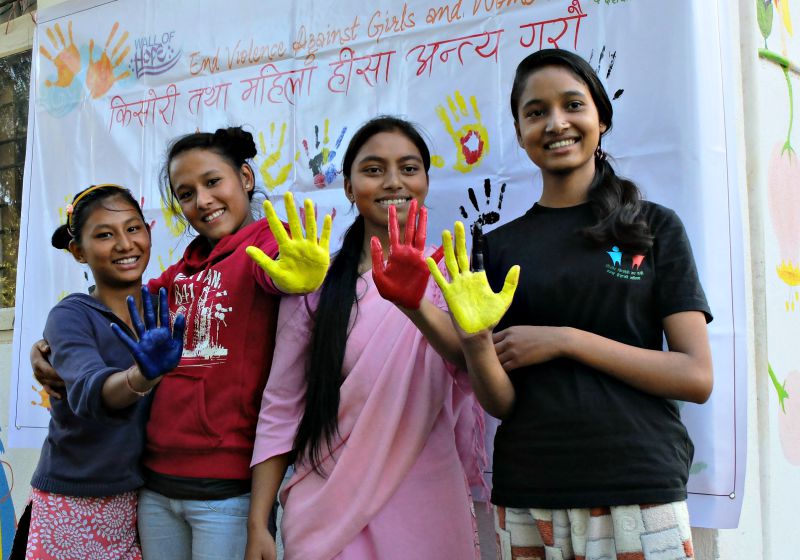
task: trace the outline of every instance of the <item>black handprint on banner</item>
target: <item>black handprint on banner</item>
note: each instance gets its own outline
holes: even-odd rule
[[[490,178],[485,178],[484,183],[483,191],[485,202],[481,205],[475,191],[471,186],[468,190],[468,196],[472,206],[478,214],[477,218],[473,220],[470,225],[470,230],[473,234],[476,223],[483,226],[497,223],[500,219],[500,211],[502,207],[503,200],[506,187],[506,183],[502,183],[499,192],[496,209],[490,208],[492,193],[492,187]],[[463,219],[469,220],[470,216],[467,210],[463,205],[458,208]],[[482,210],[481,206],[485,207]]]
[[[613,88],[608,87],[608,81],[613,71],[614,65],[616,61],[617,53],[616,51],[607,51],[607,47],[603,46],[595,63],[595,52],[592,50],[589,57],[589,62],[593,67],[598,76],[605,82],[605,84],[609,90]],[[624,89],[620,88],[615,90],[611,98],[612,101],[616,100],[624,94]],[[605,62],[606,68],[605,72],[601,71]]]

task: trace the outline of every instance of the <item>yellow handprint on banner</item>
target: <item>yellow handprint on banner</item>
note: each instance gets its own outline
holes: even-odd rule
[[[160,200],[160,205],[166,226],[173,237],[179,237],[184,234],[187,226],[185,220],[182,219],[182,213],[175,200],[172,201],[169,207],[165,204],[163,200]]]
[[[107,51],[119,27],[119,23],[115,22],[111,30],[98,60],[93,60],[94,40],[90,40],[89,47],[89,62],[86,79],[86,83],[92,98],[96,99],[102,96],[112,87],[114,83],[129,76],[131,72],[127,70],[114,77],[114,73],[131,50],[126,46],[117,58],[117,53],[121,49],[128,37],[128,31],[124,32],[114,47],[109,58]]]
[[[53,63],[57,71],[57,78],[55,82],[46,79],[45,83],[46,87],[68,87],[72,82],[76,74],[80,71],[81,65],[80,54],[75,44],[72,29],[72,21],[68,22],[68,32],[69,42],[68,45],[59,24],[57,22],[54,27],[46,29],[46,34],[57,54],[54,58],[44,46],[40,46],[39,50],[42,55]],[[56,34],[58,37],[58,42],[56,39]]]
[[[68,219],[68,211],[67,209],[70,205],[72,199],[68,196],[64,196],[64,206],[58,208],[59,224],[66,224]]]
[[[163,272],[170,266],[170,264],[174,262],[174,249],[169,247],[168,254],[168,261],[165,265],[164,259],[163,261],[162,255],[158,255],[157,258],[159,266],[160,271]]]
[[[259,140],[260,153],[265,155],[264,161],[260,164],[259,170],[266,188],[270,191],[285,183],[292,168],[294,162],[290,161],[279,167],[275,175],[273,175],[271,169],[281,161],[287,125],[284,121],[281,126],[277,144],[274,150],[268,153],[265,138],[263,132],[259,132],[258,136]],[[275,121],[270,124],[270,150],[275,144]],[[295,156],[295,161],[299,156],[299,150]]]
[[[482,123],[475,95],[469,96],[469,101],[472,112],[471,116],[464,98],[459,91],[455,91],[452,97],[447,97],[447,108],[441,104],[436,107],[435,112],[450,136],[456,149],[456,162],[452,168],[462,173],[466,173],[479,166],[484,157],[489,153],[489,139],[486,127]],[[440,156],[434,156],[431,163],[437,167],[443,167],[446,161]],[[459,124],[462,119],[466,120],[470,117],[470,122],[466,122],[456,130],[454,124]]]
[[[793,35],[793,32],[791,16],[789,10],[789,5],[788,0],[774,0],[774,3],[779,14],[781,18],[783,24],[790,36]]]

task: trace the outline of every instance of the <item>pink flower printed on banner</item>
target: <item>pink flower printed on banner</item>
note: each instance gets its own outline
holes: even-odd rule
[[[794,395],[798,397],[794,399],[790,398],[786,398],[784,402],[784,409],[778,413],[778,417],[779,437],[785,458],[793,465],[800,466],[800,372],[792,371],[787,376],[783,386],[788,395]]]
[[[800,285],[800,187],[800,160],[794,152],[782,150],[780,145],[775,145],[768,169],[768,203],[772,226],[778,241],[780,263],[776,267],[777,276],[790,287],[795,288]],[[796,288],[785,304],[788,312],[796,309]]]

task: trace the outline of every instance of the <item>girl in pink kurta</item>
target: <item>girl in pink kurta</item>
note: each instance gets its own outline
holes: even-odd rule
[[[468,483],[479,483],[482,459],[482,416],[464,372],[452,364],[462,362],[442,294],[423,268],[425,210],[421,208],[418,225],[415,207],[425,201],[430,156],[424,142],[412,126],[396,118],[380,117],[368,122],[354,135],[343,161],[346,193],[360,213],[344,241],[321,292],[305,297],[286,298],[281,302],[275,355],[260,414],[253,458],[254,474],[246,559],[275,559],[274,543],[266,530],[266,517],[290,460],[295,459],[295,473],[280,493],[284,513],[281,527],[286,560],[467,559],[478,557]],[[338,331],[343,338],[332,368],[329,352]],[[406,225],[405,243],[400,243],[398,222]],[[387,266],[383,262],[383,249],[392,243]],[[370,239],[373,235],[374,260],[370,258]]]

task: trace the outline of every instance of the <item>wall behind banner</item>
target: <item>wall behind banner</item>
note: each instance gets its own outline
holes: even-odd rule
[[[800,356],[797,351],[797,342],[800,338],[800,182],[800,137],[797,126],[797,109],[800,105],[797,86],[800,82],[800,40],[796,35],[800,25],[800,6],[795,2],[741,1],[742,72],[752,79],[743,81],[747,141],[746,145],[751,223],[751,243],[757,259],[753,259],[754,299],[757,340],[753,376],[758,398],[757,453],[751,460],[760,476],[747,484],[759,489],[761,507],[758,514],[763,525],[763,558],[797,557],[800,546],[800,534],[796,531],[797,505],[800,495]],[[723,547],[723,554],[740,554],[734,547]]]
[[[561,0],[537,0],[486,10],[493,3],[452,3],[448,11],[420,2],[373,4],[368,8],[342,7],[333,21],[301,5],[264,15],[256,3],[227,2],[228,11],[199,22],[197,3],[161,5],[116,1],[89,10],[90,3],[65,3],[52,12],[41,11],[37,49],[45,47],[37,61],[26,189],[30,218],[21,247],[17,318],[14,377],[8,434],[11,446],[37,446],[46,425],[46,410],[32,405],[26,347],[39,336],[45,315],[61,293],[85,289],[88,282],[66,256],[54,252],[45,241],[63,215],[64,199],[82,185],[101,180],[124,182],[144,198],[149,219],[156,221],[152,274],[177,257],[183,245],[180,228],[160,203],[155,185],[165,142],[179,133],[244,122],[252,127],[261,147],[256,166],[264,190],[272,196],[288,188],[307,192],[326,210],[335,209],[337,232],[352,218],[341,194],[340,157],[351,132],[375,112],[398,112],[426,125],[439,166],[432,171],[432,233],[458,218],[488,222],[505,221],[522,213],[537,196],[538,178],[514,141],[507,101],[513,69],[523,55],[555,38],[561,47],[577,50],[599,68],[614,99],[618,122],[607,146],[622,172],[639,181],[649,198],[675,208],[686,222],[716,318],[711,327],[718,384],[710,404],[683,408],[699,448],[690,484],[699,524],[729,526],[736,522],[743,469],[743,438],[732,429],[743,410],[745,354],[742,245],[735,170],[724,154],[736,152],[730,110],[718,102],[726,88],[717,7],[713,1],[687,11],[687,2],[630,1],[622,3]],[[82,64],[76,69],[53,61],[74,47]],[[214,33],[200,33],[197,27],[214,20]],[[665,54],[656,60],[643,51]],[[721,500],[721,509],[706,503]]]

